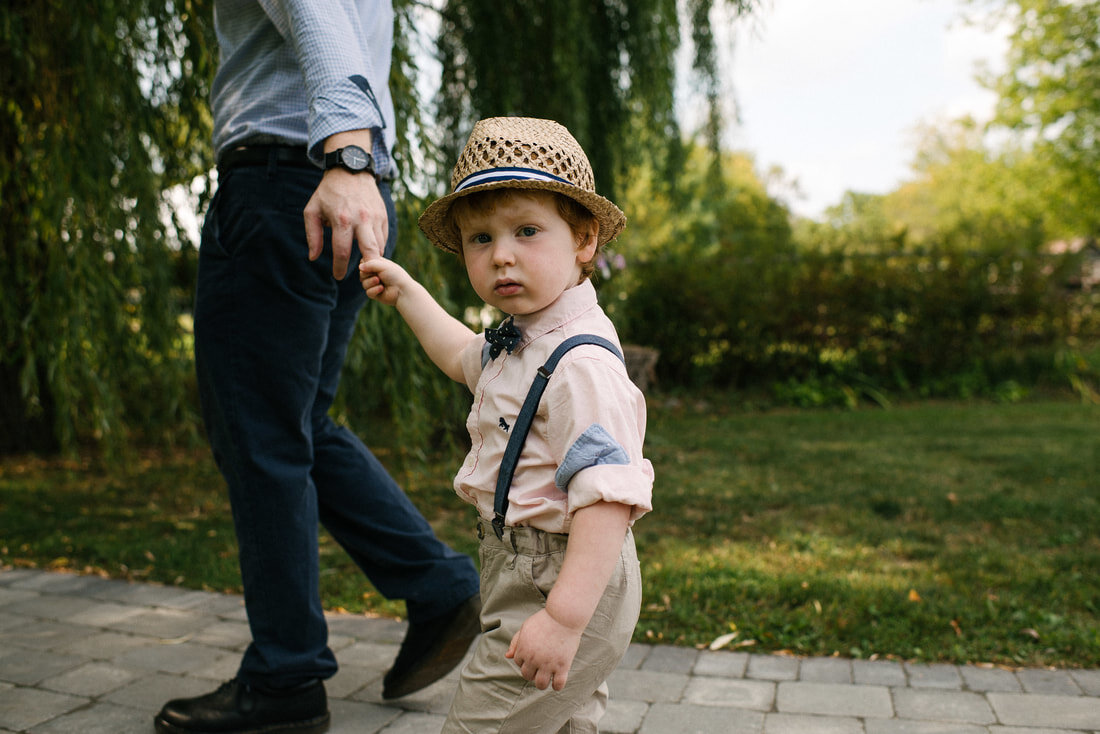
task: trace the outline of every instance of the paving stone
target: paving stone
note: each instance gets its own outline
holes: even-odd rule
[[[25,600],[6,605],[4,611],[11,614],[19,614],[36,619],[52,621],[61,621],[86,609],[96,603],[91,600],[75,597],[69,597],[40,594]]]
[[[73,669],[86,662],[85,658],[68,655],[62,655],[47,651],[36,651],[32,654],[21,652],[8,653],[0,657],[0,680],[20,685],[34,685],[43,680]]]
[[[10,586],[31,577],[42,575],[42,572],[32,569],[9,569],[5,570],[0,570],[0,586]]]
[[[148,734],[152,729],[152,713],[107,703],[96,703],[87,708],[79,710],[53,720],[34,729],[34,734]]]
[[[58,572],[49,573],[40,571],[34,571],[19,579],[10,584],[10,588],[39,591],[44,591],[57,586],[67,583],[70,575]]]
[[[774,713],[770,713],[765,716],[764,729],[764,734],[863,734],[863,727],[858,719],[849,717],[817,716]]]
[[[997,722],[986,699],[977,693],[957,691],[946,691],[930,689],[893,689],[895,711],[898,718],[918,720],[988,724]]]
[[[383,731],[385,727],[403,715],[401,709],[369,703],[330,699],[329,704],[331,723],[328,734],[372,734]],[[441,719],[433,731],[437,733],[443,724]],[[424,732],[432,731],[429,727]]]
[[[1100,669],[1095,670],[1071,670],[1070,674],[1086,695],[1093,696],[1100,696]]]
[[[776,683],[768,681],[740,680],[701,677],[691,679],[684,692],[683,699],[685,703],[701,705],[721,706],[766,711],[772,710],[775,697]]]
[[[908,682],[903,664],[890,661],[876,661],[852,660],[853,680],[856,684],[865,685],[900,686],[906,686]]]
[[[218,619],[216,621],[196,631],[191,637],[191,641],[209,646],[243,652],[251,642],[251,633],[247,623]]]
[[[749,654],[742,652],[716,651],[702,651],[697,659],[693,673],[697,675],[736,678],[744,677],[748,666]]]
[[[54,646],[53,651],[61,653],[76,655],[98,660],[110,660],[134,648],[158,644],[155,640],[116,632],[106,631],[99,632],[91,631],[84,636],[76,638],[64,645]]]
[[[1022,687],[1014,672],[1002,669],[971,666],[961,666],[960,671],[967,688],[974,691],[987,692],[991,691],[1014,692],[1022,691]]]
[[[909,685],[913,687],[924,688],[951,689],[962,689],[962,679],[957,666],[946,664],[919,664],[907,663],[904,664],[908,677]]]
[[[805,682],[838,683],[848,684],[852,682],[852,668],[850,660],[840,658],[822,657],[808,658],[801,661],[798,679]]]
[[[0,611],[0,631],[11,629],[27,625],[31,622],[21,615],[10,614]]]
[[[87,595],[89,589],[96,587],[101,578],[93,575],[85,575],[65,573],[50,573],[53,578],[50,582],[39,587],[40,592],[58,595],[74,596],[78,597]]]
[[[0,689],[0,727],[17,732],[27,730],[49,720],[87,704],[87,699],[64,694],[34,689],[12,687]]]
[[[385,671],[392,665],[399,649],[398,645],[388,644],[381,644],[371,641],[355,642],[340,650],[337,659],[341,665],[346,664],[354,665],[381,671]]]
[[[202,615],[193,611],[162,608],[144,609],[141,613],[109,625],[111,629],[170,640],[184,638],[205,626],[208,619]]]
[[[649,709],[649,705],[641,701],[619,700],[612,696],[608,703],[607,711],[599,723],[599,730],[604,734],[632,734],[637,731]]]
[[[357,665],[351,665],[341,660],[337,673],[325,681],[326,694],[331,698],[345,698],[351,696],[364,687],[381,679],[383,671],[376,668],[370,668]]]
[[[642,670],[658,672],[690,674],[699,655],[698,651],[691,648],[680,648],[667,645],[654,647],[641,666]]]
[[[422,734],[439,731],[445,720],[446,716],[420,713],[404,713],[392,723],[380,730],[380,734]],[[362,731],[357,729],[347,729],[348,733]]]
[[[236,602],[223,604],[223,608],[216,611],[217,616],[227,619],[247,622],[248,618],[246,609],[243,602],[243,598],[239,598]],[[215,613],[212,609],[210,613]]]
[[[866,724],[866,734],[986,734],[986,727],[969,724],[919,721],[892,719],[867,719]]]
[[[219,605],[222,596],[213,592],[198,590],[191,590],[176,596],[169,596],[155,605],[167,608],[192,610],[206,613],[211,606]]]
[[[400,699],[396,705],[406,710],[443,714],[448,713],[456,690],[460,673],[457,669],[430,686]],[[385,706],[392,704],[382,698],[382,678],[378,679],[361,688],[349,697],[351,700]]]
[[[1028,694],[1014,694],[993,692],[986,695],[1000,723],[1013,726],[1049,727],[1067,729],[1095,729],[1100,721],[1100,698]]]
[[[778,681],[798,680],[799,660],[793,657],[758,655],[751,655],[745,675],[749,678]]]
[[[127,582],[93,575],[83,575],[78,577],[80,583],[73,583],[62,590],[58,588],[51,589],[52,593],[63,593],[68,595],[92,598],[99,598],[99,595],[119,586],[128,586]]]
[[[203,695],[218,688],[209,681],[187,676],[177,676],[160,673],[153,673],[137,679],[133,682],[104,696],[102,700],[124,706],[141,709],[153,716],[168,700]]]
[[[619,669],[613,672],[607,681],[613,696],[617,695],[634,700],[650,703],[679,701],[690,677],[684,675],[644,671],[632,671]]]
[[[39,684],[41,688],[74,695],[90,697],[100,696],[118,688],[137,678],[141,673],[104,662],[91,662],[57,676],[45,679]]]
[[[639,734],[712,734],[718,732],[725,734],[759,734],[762,730],[764,713],[754,711],[682,704],[657,703],[650,708],[638,730]]]
[[[353,637],[370,637],[373,641],[398,645],[403,641],[408,627],[407,623],[398,620],[377,618],[360,615],[327,613],[325,617],[330,633],[344,634]]]
[[[893,707],[888,689],[880,686],[858,686],[818,683],[786,682],[779,683],[776,706],[779,713],[818,714],[822,715],[889,718],[893,715]]]
[[[1017,672],[1017,676],[1026,692],[1031,693],[1074,696],[1083,694],[1081,689],[1067,671],[1059,670],[1025,669]]]
[[[0,587],[0,608],[16,603],[39,597],[39,593],[35,591],[15,589],[7,587]]]
[[[164,607],[182,598],[190,596],[191,591],[175,587],[152,584],[131,584],[128,590],[123,592],[118,600],[135,605]]]
[[[236,676],[239,670],[242,656],[237,652],[225,653],[206,666],[191,671],[189,675],[209,681],[218,683],[230,680]]]
[[[145,608],[115,602],[92,600],[88,600],[84,608],[64,618],[65,622],[93,627],[108,627],[125,621],[144,612]]]
[[[121,579],[101,579],[101,582],[92,586],[87,589],[86,595],[104,601],[123,601],[133,594],[135,584]]]
[[[1066,730],[1058,729],[1024,727],[990,726],[988,729],[989,734],[1067,734]]]
[[[157,671],[175,674],[187,673],[209,667],[225,654],[221,650],[188,642],[176,645],[151,645],[134,648],[114,658],[115,662],[121,666],[149,671]]]
[[[627,650],[623,658],[618,667],[622,669],[636,670],[641,667],[652,648],[651,646],[634,643],[629,645]]]

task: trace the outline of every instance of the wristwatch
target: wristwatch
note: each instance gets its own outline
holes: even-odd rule
[[[354,145],[349,145],[324,154],[324,170],[329,170],[335,167],[339,166],[353,173],[375,173],[373,157],[362,148]]]

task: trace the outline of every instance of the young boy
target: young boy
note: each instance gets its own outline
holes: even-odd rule
[[[509,315],[502,327],[477,334],[449,314],[407,272],[390,260],[376,259],[360,264],[362,284],[369,297],[397,308],[438,368],[473,391],[473,405],[466,425],[473,445],[454,481],[457,494],[478,508],[482,586],[482,636],[463,674],[443,732],[594,732],[607,704],[606,679],[624,656],[638,617],[641,596],[639,568],[630,526],[651,508],[652,466],[642,455],[646,415],[644,397],[630,381],[620,357],[600,345],[581,345],[565,353],[547,383],[507,492],[507,508],[493,528],[495,490],[510,435],[534,378],[553,350],[571,335],[595,334],[618,346],[616,331],[599,306],[590,277],[597,252],[623,229],[626,217],[613,203],[595,193],[590,162],[573,137],[558,123],[527,118],[491,118],[476,125],[452,175],[453,192],[430,205],[420,219],[420,227],[437,247],[459,254],[475,291],[486,303]]]

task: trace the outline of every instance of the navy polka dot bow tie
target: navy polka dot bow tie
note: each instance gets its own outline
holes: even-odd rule
[[[490,346],[489,353],[490,359],[495,359],[500,353],[502,349],[511,354],[521,339],[521,333],[514,323],[513,317],[509,316],[498,328],[486,328],[485,337]]]

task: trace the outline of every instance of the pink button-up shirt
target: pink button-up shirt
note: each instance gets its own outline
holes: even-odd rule
[[[617,502],[632,506],[631,524],[652,508],[653,467],[642,454],[646,422],[645,398],[629,378],[622,361],[601,346],[581,345],[565,354],[549,381],[517,465],[510,492],[506,521],[509,526],[529,526],[552,533],[568,533],[574,511],[600,501]],[[594,334],[619,344],[615,329],[598,304],[594,287],[587,280],[563,293],[552,305],[534,314],[514,317],[523,337],[511,355],[504,351],[483,365],[484,338],[480,335],[467,346],[462,357],[465,380],[474,397],[467,424],[472,446],[453,484],[459,496],[475,505],[484,521],[492,521],[495,485],[508,438],[537,370],[562,341],[577,334]]]

